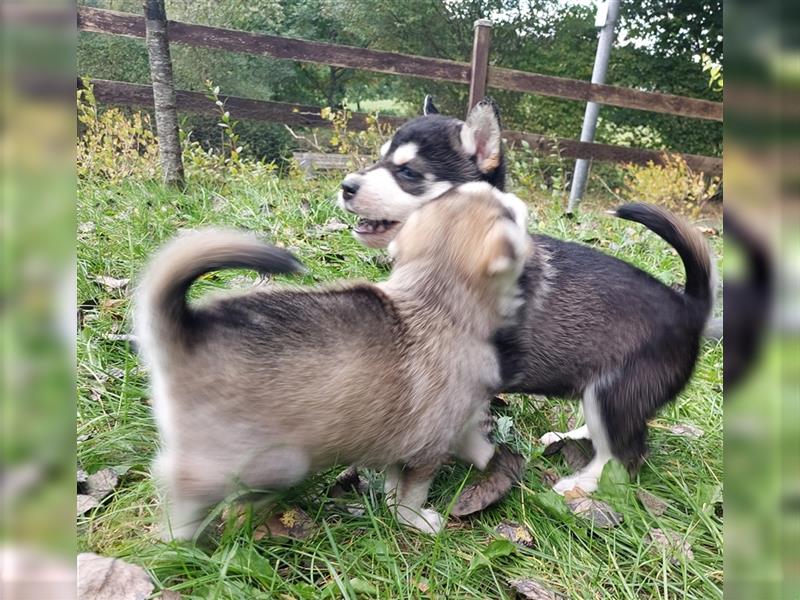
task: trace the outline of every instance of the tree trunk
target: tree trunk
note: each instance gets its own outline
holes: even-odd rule
[[[164,183],[184,187],[185,181],[181,152],[172,66],[167,33],[167,24],[164,0],[144,0],[144,7],[146,27],[146,44],[148,49],[150,72],[152,83],[157,134],[159,145],[159,153]]]

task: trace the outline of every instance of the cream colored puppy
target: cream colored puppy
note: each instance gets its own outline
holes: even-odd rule
[[[310,474],[340,463],[386,469],[387,501],[400,522],[433,534],[443,527],[442,515],[424,507],[430,483],[440,466],[451,454],[484,468],[495,450],[479,428],[490,397],[501,381],[492,336],[517,307],[517,279],[531,249],[526,230],[526,208],[519,198],[474,182],[457,188],[414,213],[391,244],[395,266],[389,279],[382,284],[352,283],[318,289],[296,289],[276,286],[227,295],[189,307],[185,295],[194,280],[208,271],[239,266],[270,273],[297,271],[302,267],[291,254],[234,231],[203,230],[177,238],[156,255],[146,272],[138,294],[136,321],[144,358],[151,366],[154,410],[163,443],[155,469],[167,493],[170,537],[192,538],[209,507],[237,488],[276,489],[297,484]]]

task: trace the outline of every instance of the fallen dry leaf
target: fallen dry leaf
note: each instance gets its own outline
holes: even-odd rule
[[[552,488],[556,484],[559,479],[559,475],[555,470],[551,469],[546,469],[541,472],[540,477],[542,484],[546,488]]]
[[[685,541],[681,535],[672,531],[655,528],[649,531],[643,538],[643,542],[651,552],[666,554],[673,565],[679,565],[681,557],[688,561],[694,558],[693,552],[689,543]]]
[[[637,490],[637,496],[641,503],[646,508],[650,515],[655,517],[663,515],[665,513],[669,506],[668,502],[643,489]]]
[[[590,440],[586,439],[582,439],[576,440],[570,439],[565,441],[561,449],[561,453],[568,467],[574,471],[580,470],[590,462],[594,453],[594,449]]]
[[[99,502],[111,493],[117,486],[119,479],[117,472],[112,468],[104,468],[91,475],[88,476],[86,483],[86,493],[94,498]]]
[[[109,276],[98,276],[93,279],[107,290],[112,291],[119,290],[127,287],[130,283],[130,278],[116,278]]]
[[[565,462],[569,468],[575,471],[579,470],[589,463],[594,453],[594,449],[590,440],[586,439],[580,439],[576,440],[566,438],[550,444],[544,449],[542,456],[551,456],[560,452],[564,458]]]
[[[596,527],[605,528],[612,528],[621,524],[623,519],[621,514],[614,511],[612,507],[604,502],[587,496],[584,491],[579,488],[575,488],[566,492],[564,496],[568,508],[575,514],[592,522]]]
[[[77,596],[82,600],[145,600],[153,592],[154,586],[149,576],[142,567],[130,564],[120,559],[103,557],[93,553],[80,553],[77,558]]]
[[[516,593],[517,597],[527,600],[561,600],[566,597],[550,589],[538,581],[531,579],[516,579],[508,581],[509,584]]]
[[[369,483],[366,478],[361,476],[358,470],[355,466],[350,466],[339,474],[336,478],[334,483],[328,491],[328,496],[332,498],[338,498],[353,492],[360,494],[366,493],[369,489]]]
[[[497,395],[492,398],[490,402],[491,406],[496,408],[498,407],[500,408],[509,406],[509,401],[505,397],[501,395]]]
[[[566,491],[563,496],[565,501],[574,500],[585,498],[588,498],[589,496],[582,488],[578,487],[574,487],[571,489]]]
[[[335,218],[333,218],[324,226],[324,230],[330,232],[336,232],[344,230],[349,228],[349,226]]]
[[[534,541],[532,533],[526,526],[510,521],[503,521],[495,528],[495,532],[502,537],[516,544],[530,548],[534,546]]]
[[[123,341],[128,342],[132,344],[138,344],[138,337],[133,334],[120,334],[108,333],[103,336],[105,340],[114,341]]]
[[[704,433],[703,429],[691,424],[680,424],[669,427],[669,431],[674,435],[696,439],[700,438]]]
[[[181,593],[171,590],[163,590],[158,598],[162,600],[181,600]]]
[[[81,494],[77,494],[77,517],[100,505],[97,499],[89,495]]]
[[[106,298],[101,301],[99,305],[102,310],[106,312],[113,312],[117,309],[125,305],[127,301],[125,298]]]
[[[308,514],[301,509],[295,507],[272,516],[254,530],[253,536],[255,540],[260,540],[267,536],[276,537],[287,537],[295,539],[306,539],[316,531],[317,527]]]
[[[504,445],[497,447],[495,455],[487,467],[485,476],[465,487],[456,502],[451,512],[452,516],[460,517],[469,515],[482,510],[500,500],[510,491],[513,486],[521,480],[525,470],[525,458]]]

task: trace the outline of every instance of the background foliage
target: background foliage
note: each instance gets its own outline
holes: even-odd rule
[[[469,61],[474,20],[487,16],[494,22],[490,60],[494,65],[552,75],[589,80],[596,47],[593,3],[574,0],[406,0],[400,4],[378,0],[227,0],[166,0],[169,18],[198,23],[464,61]],[[462,117],[467,101],[467,86],[404,78],[175,45],[172,49],[178,88],[201,91],[210,79],[226,94],[269,100],[285,101],[406,115],[416,115],[423,95],[431,92],[443,112]],[[722,63],[722,0],[649,0],[624,3],[616,46],[612,54],[607,83],[721,101],[721,88],[711,85],[702,63]],[[597,141],[712,155],[721,154],[722,129],[720,124],[605,106]],[[578,137],[584,110],[583,103],[494,90],[507,127],[562,137]],[[78,47],[78,68],[80,75],[142,83],[149,82],[146,53],[143,41],[81,32]],[[242,140],[256,155],[269,159],[286,157],[294,142],[281,126],[245,123],[241,129]],[[184,125],[205,148],[220,143],[215,119],[192,117]],[[135,13],[141,12],[140,0],[84,0],[83,4]]]

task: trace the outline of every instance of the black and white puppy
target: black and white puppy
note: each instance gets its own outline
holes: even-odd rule
[[[585,469],[558,482],[554,489],[561,494],[577,486],[588,492],[595,490],[604,464],[613,457],[635,470],[646,454],[647,420],[681,391],[692,374],[698,354],[700,339],[714,302],[714,265],[704,238],[698,230],[660,207],[633,203],[616,209],[615,216],[645,225],[671,245],[679,254],[687,272],[684,292],[676,291],[634,266],[586,246],[541,235],[532,235],[538,251],[528,259],[520,284],[525,301],[516,314],[515,322],[496,337],[505,391],[582,398],[586,425],[567,433],[545,433],[541,442],[548,444],[564,438],[591,438],[596,453]],[[439,115],[427,97],[423,116],[404,124],[381,150],[381,159],[369,168],[345,176],[338,199],[344,209],[361,217],[353,234],[370,247],[385,247],[415,210],[463,181],[486,181],[503,190],[506,181],[499,115],[495,104],[487,99],[475,106],[465,122]]]

